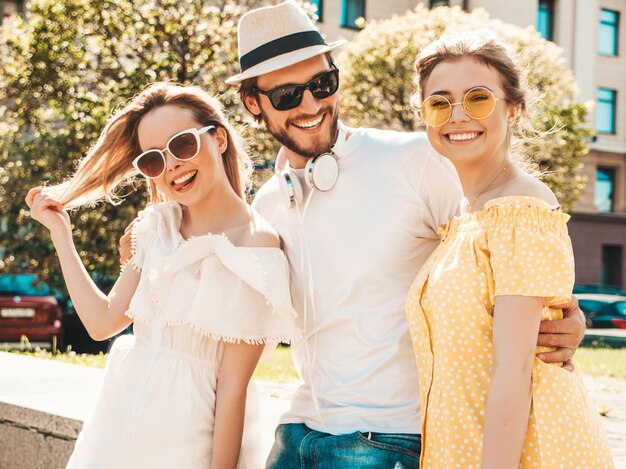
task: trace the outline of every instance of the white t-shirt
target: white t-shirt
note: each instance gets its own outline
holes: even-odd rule
[[[282,239],[291,269],[291,293],[300,326],[304,328],[306,339],[292,345],[295,365],[304,382],[295,393],[289,410],[281,419],[281,423],[303,423],[316,430],[334,434],[344,434],[354,432],[420,433],[419,394],[417,370],[405,316],[405,299],[412,281],[427,258],[439,242],[436,231],[440,225],[456,214],[462,193],[458,177],[451,163],[432,149],[424,133],[406,133],[355,128],[340,150],[338,182],[329,192],[313,192],[305,215],[303,202],[296,210],[285,205],[277,175],[273,176],[258,192],[253,205],[274,227]]]

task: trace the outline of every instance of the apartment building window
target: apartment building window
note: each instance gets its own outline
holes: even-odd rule
[[[549,40],[553,40],[554,20],[554,0],[539,0],[538,5],[537,30],[544,39]]]
[[[616,169],[608,167],[598,167],[596,171],[596,179],[594,189],[594,204],[599,213],[611,213],[614,211],[615,199]]]
[[[323,22],[323,0],[309,0],[311,4],[315,6],[316,8],[317,21],[319,22]]]
[[[609,56],[616,56],[618,53],[618,42],[619,20],[619,13],[620,12],[606,9],[600,9],[600,21],[598,43],[598,53]]]
[[[602,284],[621,287],[622,283],[623,250],[623,246],[617,245],[602,245],[602,268],[601,272],[602,278]]]
[[[430,8],[433,8],[441,6],[449,6],[449,0],[431,0],[430,3]]]
[[[616,134],[616,129],[615,121],[616,119],[616,90],[604,88],[598,88],[596,115],[596,128],[599,133],[606,134]]]
[[[344,27],[354,29],[360,29],[357,23],[357,18],[365,18],[365,0],[342,0],[341,7],[341,26]]]

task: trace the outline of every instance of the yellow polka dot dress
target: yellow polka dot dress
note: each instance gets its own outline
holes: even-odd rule
[[[440,229],[441,244],[430,257],[414,281],[407,299],[407,317],[419,371],[422,425],[422,469],[441,468],[479,468],[481,463],[483,427],[492,363],[492,318],[496,295],[515,295],[545,297],[550,306],[565,302],[569,299],[574,281],[574,261],[566,224],[569,216],[538,198],[516,196],[493,199],[480,211],[454,218]],[[598,415],[585,392],[579,376],[554,365],[548,365],[535,358],[532,374],[533,402],[520,464],[520,468],[614,468]],[[561,311],[546,307],[542,315],[545,320],[562,318]]]

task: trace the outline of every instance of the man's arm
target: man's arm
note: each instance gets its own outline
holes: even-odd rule
[[[578,305],[578,301],[576,297],[572,296],[571,303],[553,306],[559,308],[563,309],[563,319],[557,320],[542,321],[540,326],[537,346],[543,346],[556,347],[557,349],[552,352],[544,352],[537,355],[539,359],[547,363],[558,363],[563,362],[565,368],[573,372],[573,365],[571,361],[576,350],[584,337],[586,324],[584,315]]]

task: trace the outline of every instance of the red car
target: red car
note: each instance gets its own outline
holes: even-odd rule
[[[24,273],[0,274],[0,344],[27,341],[33,346],[61,347],[63,332],[61,317],[61,309],[56,298],[50,294],[50,289],[45,282],[39,281],[36,274]]]

